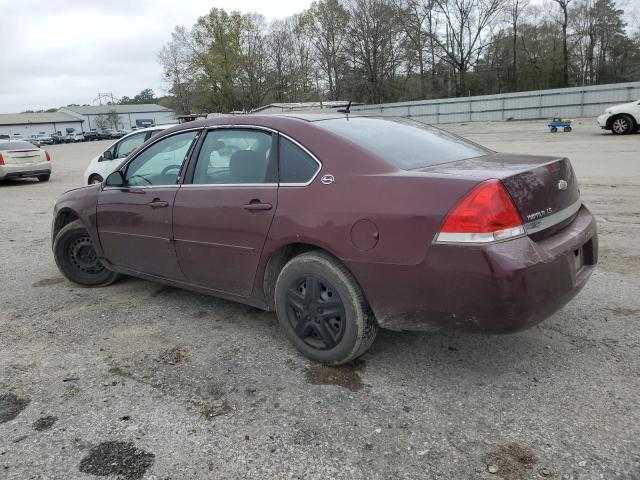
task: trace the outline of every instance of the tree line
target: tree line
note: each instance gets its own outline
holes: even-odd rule
[[[330,100],[349,100],[372,103],[486,94],[640,80],[640,30],[630,33],[623,11],[611,0],[545,0],[544,4],[531,0],[318,0],[307,9],[295,15],[268,23],[262,15],[213,8],[190,27],[176,26],[169,41],[158,54],[172,107],[179,113],[249,111],[267,103]]]

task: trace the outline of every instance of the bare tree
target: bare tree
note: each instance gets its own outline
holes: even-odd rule
[[[192,107],[192,101],[191,84],[193,81],[192,69],[190,63],[191,54],[193,49],[190,45],[191,32],[182,26],[176,26],[172,35],[172,39],[162,48],[158,54],[158,59],[163,69],[163,80],[169,85],[169,92],[175,97],[175,108],[178,113],[183,114],[191,113]]]
[[[109,125],[110,127],[114,129],[118,129],[121,127],[122,123],[120,117],[116,111],[117,110],[113,109],[107,112],[105,119],[105,123]]]
[[[442,59],[453,67],[458,75],[457,92],[459,96],[467,93],[466,74],[473,67],[493,39],[487,33],[491,24],[496,18],[505,0],[433,0],[445,19],[445,38],[435,37],[437,43],[444,52]]]
[[[374,103],[379,103],[387,99],[386,83],[395,76],[395,69],[398,65],[396,56],[399,45],[398,28],[396,21],[396,5],[389,0],[350,0],[347,5],[351,20],[348,31],[349,47],[352,60],[356,69],[362,69],[367,91],[367,100]]]
[[[321,0],[318,2],[314,2],[304,15],[302,19],[302,25],[307,28],[316,51],[318,65],[326,78],[329,99],[339,100],[343,92],[341,81],[341,73],[346,63],[345,47],[346,31],[350,19],[348,13],[338,0]]]
[[[569,76],[568,72],[569,68],[568,36],[567,32],[568,28],[569,14],[568,7],[572,0],[552,0],[560,6],[562,13],[562,21],[561,19],[563,46],[562,54],[563,62],[563,69],[562,86],[566,88],[569,84]]]
[[[102,131],[106,129],[108,125],[108,121],[107,117],[103,114],[100,114],[95,117],[95,124],[96,128],[98,131]]]
[[[512,61],[511,84],[511,91],[518,91],[518,50],[517,46],[518,42],[518,26],[519,26],[523,10],[527,8],[528,4],[528,0],[509,0],[509,3],[507,7],[512,30]]]

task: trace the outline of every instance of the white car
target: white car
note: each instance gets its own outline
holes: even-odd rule
[[[615,134],[620,135],[633,133],[640,128],[640,101],[628,102],[630,103],[621,104],[606,108],[604,113],[597,118],[598,125],[603,129],[611,130]]]
[[[84,134],[80,132],[75,132],[77,133],[72,133],[67,136],[67,141],[71,143],[82,142],[85,140]]]
[[[84,180],[85,184],[101,183],[109,174],[115,170],[130,153],[141,145],[147,140],[156,134],[175,125],[160,125],[157,126],[136,130],[124,136],[114,143],[106,150],[102,154],[97,156],[91,161],[84,174]]]
[[[49,153],[35,146],[30,142],[22,140],[0,140],[0,180],[4,180],[16,178],[35,177],[41,182],[45,182],[49,180],[52,171]]]

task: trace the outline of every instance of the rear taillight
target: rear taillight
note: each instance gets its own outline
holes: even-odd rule
[[[3,165],[4,165],[4,159],[2,154],[0,152],[0,166]]]
[[[51,161],[51,159],[50,155],[48,151],[44,150],[45,156],[47,161]]]
[[[461,202],[448,214],[442,227],[435,239],[435,243],[489,243],[523,236],[525,232],[521,218],[511,198],[500,180],[492,179],[482,183],[465,196]]]

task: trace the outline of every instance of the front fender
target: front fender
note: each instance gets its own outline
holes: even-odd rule
[[[100,258],[103,254],[97,229],[97,199],[98,195],[101,190],[101,185],[96,184],[74,189],[66,192],[58,198],[54,207],[52,227],[52,243],[59,228],[72,221],[79,219],[83,224],[89,233],[95,249]]]

